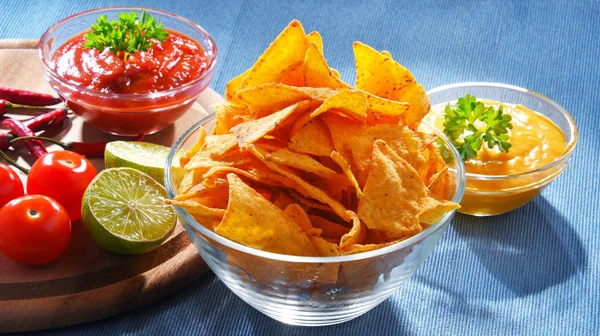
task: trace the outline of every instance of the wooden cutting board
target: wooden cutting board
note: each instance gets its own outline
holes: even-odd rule
[[[96,245],[80,222],[74,222],[73,226],[72,239],[67,251],[60,259],[48,265],[37,267],[24,266],[10,260],[0,253],[0,332],[27,331],[67,326],[99,319],[121,313],[152,302],[169,294],[194,280],[207,271],[207,267],[179,224],[170,239],[154,251],[138,256],[117,256],[102,249]],[[51,88],[45,82],[42,68],[37,55],[37,40],[0,40],[0,85],[40,92],[53,93]],[[173,125],[155,134],[146,137],[144,141],[170,146],[191,126],[211,111],[211,105],[223,99],[211,89],[206,89],[192,108]],[[62,126],[45,134],[50,137],[72,141],[108,141],[121,139],[104,133],[84,124],[78,117],[72,116]],[[20,147],[9,154],[23,164],[31,163],[31,159],[24,148]],[[93,163],[99,171],[103,168],[103,159],[94,159]],[[9,115],[21,119],[31,118],[31,115]],[[49,151],[61,149],[54,146],[48,146]]]

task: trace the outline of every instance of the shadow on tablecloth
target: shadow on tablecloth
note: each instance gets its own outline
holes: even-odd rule
[[[465,259],[467,254],[476,260],[463,260],[462,264],[469,264],[472,268],[479,267],[477,271],[468,269],[445,275],[452,277],[451,281],[429,278],[419,277],[419,280],[432,287],[442,290],[455,298],[467,301],[476,298],[492,299],[498,301],[511,299],[505,291],[490,284],[489,277],[479,271],[484,270],[516,297],[524,297],[532,295],[564,282],[579,272],[584,272],[587,262],[587,255],[580,239],[572,226],[577,224],[568,222],[541,195],[525,206],[510,213],[493,217],[475,217],[460,215],[453,221],[453,228],[458,239],[463,241],[470,253],[453,252],[450,248],[442,253],[447,255],[454,253],[456,258]]]

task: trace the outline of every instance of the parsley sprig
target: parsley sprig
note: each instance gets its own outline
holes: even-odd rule
[[[490,149],[496,147],[502,152],[508,152],[511,147],[509,140],[508,130],[513,128],[511,116],[503,113],[503,107],[501,106],[497,109],[491,106],[487,107],[481,102],[478,102],[475,97],[468,94],[464,97],[459,98],[455,107],[453,108],[448,104],[445,109],[444,132],[461,155],[463,161],[467,161],[477,156],[477,152],[481,149],[484,141]],[[476,123],[477,119],[485,124],[484,130],[477,127]]]
[[[119,20],[108,21],[107,15],[103,15],[98,18],[96,24],[91,25],[92,32],[86,34],[85,37],[84,47],[97,49],[103,52],[107,47],[115,54],[121,56],[126,60],[129,56],[137,51],[147,51],[153,44],[155,40],[164,41],[168,35],[167,31],[163,29],[162,22],[157,24],[156,20],[145,11],[141,12],[140,18],[137,11],[127,13],[125,12],[117,15]]]

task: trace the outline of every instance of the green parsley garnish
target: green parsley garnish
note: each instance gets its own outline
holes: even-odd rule
[[[85,37],[84,47],[97,49],[103,51],[107,48],[116,55],[120,55],[125,59],[137,51],[146,51],[154,44],[153,40],[164,41],[168,35],[167,31],[163,29],[162,22],[157,24],[156,20],[146,12],[142,11],[140,19],[137,10],[129,13],[122,13],[117,15],[119,20],[108,21],[107,16],[103,15],[98,18],[96,24],[91,25],[92,32],[86,34]]]
[[[475,157],[485,141],[489,149],[496,147],[502,152],[507,152],[511,147],[509,140],[508,130],[513,128],[511,115],[503,114],[503,108],[501,105],[497,110],[492,107],[486,107],[482,102],[478,102],[475,97],[468,94],[464,97],[459,98],[455,107],[453,108],[448,104],[445,109],[444,132],[461,155],[463,161],[467,161]],[[485,128],[482,130],[476,126],[477,119],[484,124]]]

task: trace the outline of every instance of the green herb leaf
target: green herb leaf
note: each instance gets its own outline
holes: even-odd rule
[[[486,107],[482,102],[478,102],[475,97],[468,94],[464,97],[459,98],[455,108],[453,108],[448,104],[445,109],[444,118],[444,132],[458,151],[464,161],[467,161],[477,156],[477,152],[481,149],[484,141],[490,149],[496,147],[502,152],[507,152],[511,147],[509,140],[508,130],[513,128],[511,116],[503,113],[503,107],[501,106],[497,109],[491,107]],[[483,130],[479,129],[476,124],[478,120],[486,125]]]
[[[108,48],[113,53],[123,57],[126,60],[129,56],[137,51],[146,51],[153,45],[154,40],[161,41],[165,41],[168,35],[167,31],[163,29],[162,23],[157,24],[156,20],[145,11],[141,11],[141,17],[138,16],[138,11],[133,12],[117,14],[118,20],[108,21],[107,15],[103,15],[98,18],[96,24],[91,25],[92,32],[86,34],[85,37],[84,47],[97,49],[103,51]]]

